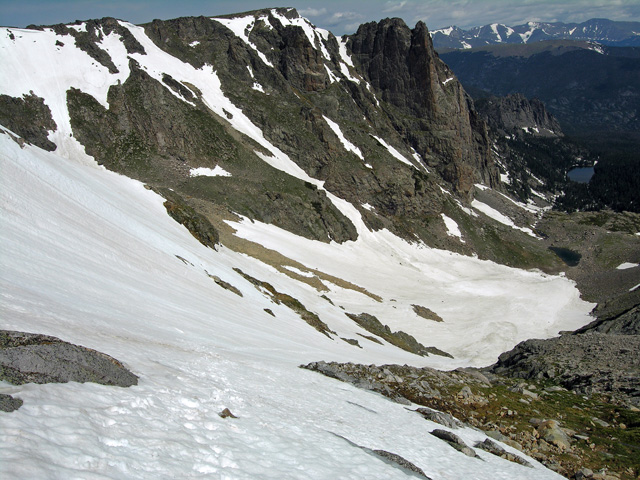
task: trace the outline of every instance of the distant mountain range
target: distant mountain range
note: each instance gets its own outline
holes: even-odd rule
[[[585,41],[551,40],[531,44],[511,44],[491,45],[470,49],[441,51],[440,58],[452,69],[467,91],[476,99],[490,94],[500,96],[519,93],[528,98],[539,98],[560,122],[567,133],[620,132],[639,132],[640,120],[637,113],[640,108],[640,47],[612,47]]]
[[[582,23],[571,23],[567,24],[559,22],[552,23],[532,22],[511,27],[496,23],[464,30],[454,26],[432,30],[431,34],[435,49],[466,49],[497,44],[525,44],[547,40],[564,39],[591,41],[612,46],[640,46],[640,22],[624,22],[605,19],[591,19]]]

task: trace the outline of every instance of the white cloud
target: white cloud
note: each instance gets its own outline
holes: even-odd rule
[[[395,12],[403,9],[408,2],[406,1],[396,2],[392,1],[388,1],[387,3],[386,1],[385,7],[382,11],[386,13]]]
[[[362,16],[361,14],[354,12],[346,11],[348,12],[336,12],[331,16],[331,20],[349,20],[357,18],[361,18]]]
[[[307,17],[307,16],[311,17],[324,15],[328,12],[326,8],[319,8],[321,9],[313,8],[305,8],[303,9],[298,9],[299,14],[302,16]]]

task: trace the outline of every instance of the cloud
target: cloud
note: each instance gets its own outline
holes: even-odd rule
[[[299,14],[306,17],[311,15],[311,17],[324,15],[328,12],[326,8],[319,8],[319,9],[309,7],[311,8],[298,9]]]
[[[385,7],[382,11],[386,13],[396,12],[403,9],[407,4],[409,2],[405,1],[397,2],[392,1],[388,1],[385,3]]]
[[[362,16],[361,14],[354,12],[346,11],[348,12],[336,12],[332,15],[330,19],[335,21],[348,20],[359,18],[363,17]]]

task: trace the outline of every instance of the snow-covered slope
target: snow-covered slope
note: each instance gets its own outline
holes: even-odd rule
[[[433,478],[556,478],[551,471],[526,468],[480,452],[484,462],[464,456],[427,432],[437,427],[389,400],[297,368],[300,363],[319,359],[425,364],[431,361],[369,342],[363,350],[319,334],[283,306],[274,304],[231,269],[235,266],[256,277],[267,278],[277,288],[295,294],[343,335],[354,328],[319,303],[309,304],[318,294],[252,259],[221,248],[218,252],[205,248],[163,212],[162,199],[136,182],[94,166],[87,166],[29,146],[22,149],[6,134],[1,134],[2,194],[1,314],[4,328],[50,334],[102,351],[120,359],[141,378],[138,386],[126,389],[89,384],[1,385],[1,392],[20,396],[26,403],[19,411],[0,415],[0,468],[3,478],[184,478],[208,476],[215,478],[405,478],[405,474],[344,441],[340,436],[365,447],[395,452],[416,464]],[[344,258],[362,253],[370,265],[387,261],[385,269],[371,268],[371,287],[380,286],[386,272],[428,274],[430,255],[450,263],[460,291],[493,304],[492,290],[505,280],[485,278],[494,266],[481,262],[460,265],[461,259],[395,242],[395,251],[373,257],[371,244],[343,249]],[[552,290],[565,281],[512,271],[510,281],[526,277]],[[221,277],[242,290],[243,298],[216,285],[206,273]],[[336,301],[367,302],[334,286],[328,295]],[[279,241],[293,250],[293,239],[273,231],[267,243]],[[465,429],[459,434],[468,441],[484,438],[480,432]],[[226,407],[240,418],[223,420],[216,414]],[[415,284],[404,295],[419,298],[422,287]],[[335,273],[344,273],[345,260],[335,259]],[[403,266],[409,254],[425,263]],[[314,260],[323,268],[322,256],[331,251],[331,245]],[[382,236],[378,241],[391,247],[395,241]],[[470,280],[479,275],[480,289]],[[250,225],[240,226],[249,235]],[[264,313],[270,307],[276,317]]]
[[[69,42],[59,46],[52,32],[2,31],[1,53],[18,43],[32,61],[12,64],[17,77],[2,76],[0,93],[17,97],[32,91],[49,106],[58,129],[48,136],[58,147],[52,153],[24,143],[4,127],[0,135],[0,310],[2,328],[47,334],[102,351],[120,360],[141,378],[138,386],[125,389],[88,384],[0,386],[0,392],[18,396],[26,402],[18,411],[0,415],[0,477],[5,478],[406,478],[405,472],[350,444],[397,453],[421,468],[432,479],[483,478],[558,478],[534,462],[534,470],[478,451],[484,462],[464,455],[427,433],[438,427],[389,400],[298,368],[300,364],[319,360],[406,364],[447,368],[488,365],[501,353],[526,338],[552,336],[587,323],[591,305],[581,301],[573,283],[562,277],[519,270],[402,240],[385,230],[369,231],[353,204],[330,195],[330,199],[357,226],[359,240],[336,244],[303,239],[271,225],[245,220],[230,223],[238,235],[295,260],[302,277],[323,279],[324,291],[255,259],[222,246],[216,251],[206,248],[166,214],[162,199],[141,183],[99,167],[72,135],[65,94],[70,87],[83,89],[105,104],[108,87],[127,78],[127,56],[115,33],[105,35],[102,44],[116,62],[119,73],[111,73]],[[147,55],[131,54],[152,77],[170,73],[174,79],[196,85],[211,110],[233,113],[229,127],[248,136],[274,156],[260,155],[277,167],[321,187],[266,138],[221,91],[212,67],[197,69],[155,49],[142,29],[122,23],[147,50]],[[372,313],[392,329],[411,333],[419,342],[451,353],[455,358],[414,356],[387,343],[377,344],[358,335],[366,333],[344,314]],[[299,315],[252,285],[237,269],[298,300],[336,332],[329,339],[304,322]],[[440,324],[416,315],[413,304],[430,308],[445,320]],[[482,432],[464,429],[456,432],[469,443],[484,439]],[[243,297],[218,285],[210,276],[215,276],[239,289]],[[227,406],[239,419],[221,419],[217,413]],[[26,44],[34,44],[43,56],[36,57]],[[340,340],[357,338],[362,349]],[[47,70],[36,59],[51,62]]]

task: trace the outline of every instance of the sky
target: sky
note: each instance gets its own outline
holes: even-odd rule
[[[167,19],[185,16],[212,16],[278,6],[294,7],[318,27],[327,29],[338,35],[354,33],[360,24],[389,17],[401,17],[410,27],[421,20],[431,29],[455,25],[465,28],[493,23],[503,23],[511,26],[533,21],[556,22],[582,22],[592,18],[605,18],[624,21],[640,21],[640,0],[522,0],[516,1],[498,0],[281,0],[170,0],[0,0],[0,26],[24,27],[30,24],[70,23],[77,19],[82,20],[111,16],[138,24],[148,22],[156,18]]]

